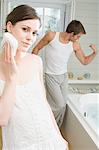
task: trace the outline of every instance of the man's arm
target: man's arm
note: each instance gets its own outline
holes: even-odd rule
[[[45,46],[51,41],[52,41],[55,35],[55,32],[49,32],[45,34],[45,35],[34,48],[33,47],[32,53],[37,55],[40,49],[41,49]]]
[[[81,48],[79,43],[78,42],[74,42],[76,43],[73,43],[73,46],[75,54],[78,59],[82,64],[86,65],[90,63],[94,58],[96,55],[96,46],[92,44],[91,46],[90,44],[90,48],[91,48],[93,52],[89,55],[87,56],[86,57],[82,49]]]

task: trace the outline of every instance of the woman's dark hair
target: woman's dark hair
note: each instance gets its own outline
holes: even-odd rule
[[[80,33],[86,34],[86,32],[81,22],[76,20],[72,20],[68,25],[66,29],[67,34],[68,33],[72,33],[73,31],[74,35],[76,35]]]
[[[17,22],[30,19],[38,19],[40,22],[41,24],[41,21],[38,15],[37,14],[36,10],[30,6],[26,5],[20,5],[16,7],[8,14],[8,15],[6,19],[6,26],[8,21],[9,22],[10,21],[14,26]],[[7,29],[5,29],[5,32],[7,32]]]

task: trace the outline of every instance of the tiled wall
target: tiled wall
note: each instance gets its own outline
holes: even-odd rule
[[[92,43],[96,44],[96,45],[98,49],[98,54],[93,61],[89,64],[85,66],[80,63],[77,59],[76,57],[75,59],[74,52],[72,55],[69,61],[68,66],[68,71],[74,73],[75,77],[77,76],[81,76],[85,73],[90,72],[91,74],[91,78],[94,79],[99,79],[99,70],[98,72],[99,64],[99,33],[99,4],[98,0],[94,1],[96,0],[76,0],[75,19],[80,20],[83,24],[86,30],[87,34],[81,37],[80,41],[81,45],[81,46],[83,50],[86,55],[91,53],[92,52],[89,46]]]

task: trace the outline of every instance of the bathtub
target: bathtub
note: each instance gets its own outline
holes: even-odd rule
[[[93,147],[93,144],[95,148],[92,149],[98,150],[97,149],[99,150],[99,93],[91,93],[87,94],[71,94],[69,95],[69,99],[67,103],[67,105],[70,109],[74,115],[75,117],[75,119],[74,120],[70,113],[69,119],[65,124],[66,128],[65,126],[66,133],[67,131],[69,136],[70,132],[72,136],[73,135],[76,129],[78,130],[76,131],[77,133],[79,132],[80,134],[81,130],[79,129],[79,122],[85,131],[82,130],[82,132],[78,137],[79,137],[77,140],[80,138],[82,139],[83,134],[84,134],[86,130],[86,133],[89,135],[84,136],[83,139],[82,143],[86,145],[85,146],[86,148],[87,143],[85,144],[85,142],[91,140],[94,142],[90,142]],[[75,126],[73,129],[72,127],[72,122],[75,122]],[[87,148],[88,150],[90,149],[90,143],[89,145],[89,149]],[[71,138],[73,137],[70,137],[70,142],[71,140]],[[76,139],[74,137],[74,139],[72,141]],[[75,142],[74,145],[72,146],[75,146]],[[71,119],[71,123],[70,121]],[[74,134],[76,135],[76,133]],[[77,142],[76,144],[78,144]],[[84,143],[83,142],[84,140]]]
[[[90,94],[86,94],[80,97],[79,101],[79,105],[80,105],[79,109],[81,113],[84,117],[87,123],[89,124],[90,128],[92,128],[92,130],[96,138],[96,139],[95,141],[99,148],[99,93],[88,93]]]

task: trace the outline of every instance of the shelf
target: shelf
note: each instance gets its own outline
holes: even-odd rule
[[[70,80],[69,79],[68,84],[99,84],[99,80]]]

